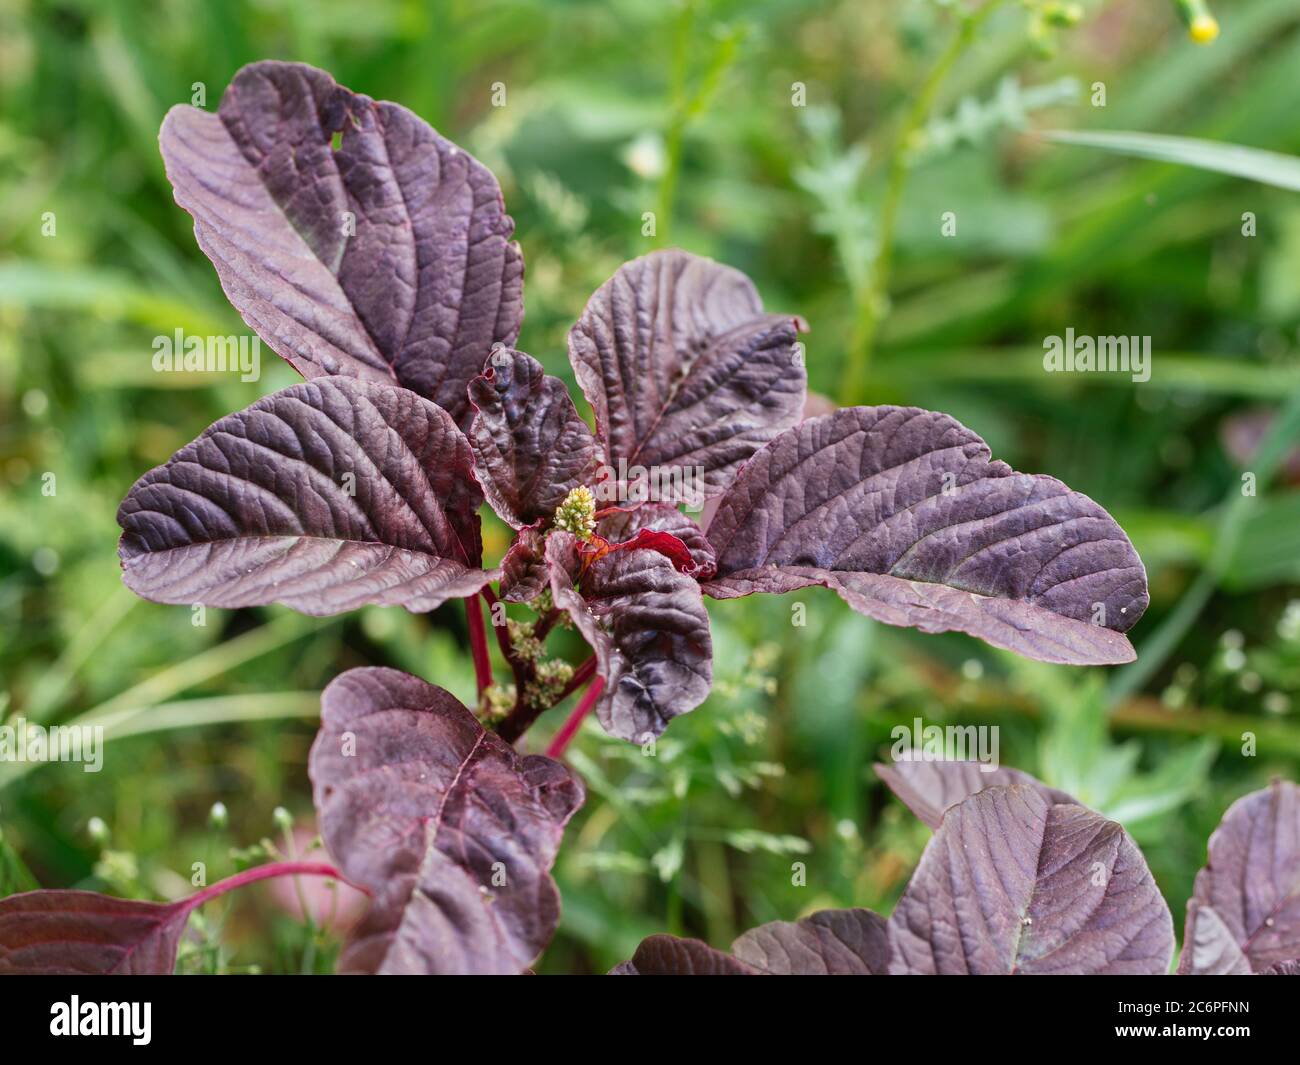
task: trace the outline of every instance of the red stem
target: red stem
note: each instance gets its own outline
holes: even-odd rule
[[[488,687],[493,683],[493,675],[486,637],[486,632],[479,595],[475,594],[464,599],[468,628],[470,645],[475,668],[478,694],[480,698]]]
[[[604,678],[596,676],[573,711],[552,740],[545,753],[549,758],[560,758],[587,715],[595,705],[604,686]]]
[[[248,884],[263,880],[286,875],[316,875],[328,877],[347,884],[347,881],[335,867],[325,862],[299,861],[286,861],[264,864],[248,869],[222,880],[183,900],[186,907],[191,910],[214,898]]]

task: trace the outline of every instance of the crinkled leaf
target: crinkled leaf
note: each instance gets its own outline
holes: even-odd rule
[[[646,531],[666,534],[673,540],[641,541],[647,546],[660,550],[671,558],[678,569],[699,580],[705,580],[712,576],[716,567],[715,554],[699,525],[671,504],[646,502],[637,507],[616,511],[600,520],[596,533],[612,543],[629,542]],[[684,558],[678,548],[679,543],[685,550]]]
[[[1196,974],[1218,971],[1221,955],[1231,956],[1227,938],[1241,951],[1253,972],[1261,972],[1278,963],[1300,958],[1300,786],[1280,780],[1233,803],[1209,840],[1207,865],[1197,875],[1193,896],[1188,908],[1180,971]]]
[[[502,519],[517,529],[550,518],[572,488],[593,484],[601,464],[598,445],[586,423],[580,418],[563,381],[545,374],[541,364],[525,353],[501,347],[492,354],[482,375],[469,382],[469,396],[475,411],[468,434],[475,457],[475,467],[488,502]]]
[[[801,418],[807,375],[794,350],[799,322],[789,315],[765,314],[754,284],[739,271],[679,250],[666,250],[626,263],[594,294],[569,336],[570,356],[578,382],[596,414],[597,426],[611,464],[679,472],[692,493],[716,494],[729,484],[738,468],[761,445]],[[690,501],[680,489],[660,501]],[[702,488],[691,479],[697,467],[702,471]]]
[[[0,899],[0,974],[169,975],[174,971],[178,946],[194,903],[190,898],[167,904],[117,898],[80,890],[37,890]]]
[[[567,611],[597,656],[598,673],[606,682],[595,708],[599,720],[609,734],[638,743],[661,733],[671,718],[696,708],[708,694],[712,673],[712,649],[708,618],[696,581],[677,571],[669,559],[657,551],[642,549],[615,550],[582,568],[576,551],[577,541],[570,533],[554,532],[548,538],[546,551],[555,606]]]
[[[1166,974],[1174,945],[1172,918],[1137,847],[1120,826],[1076,804],[1054,803],[1035,786],[1015,785],[985,789],[946,811],[889,923],[892,972],[899,974]]]
[[[117,513],[123,533],[119,549],[126,584],[141,596],[158,602],[240,607],[279,602],[311,615],[333,614],[368,604],[404,606],[413,611],[429,611],[449,598],[474,594],[493,576],[478,568],[481,550],[477,509],[483,499],[470,473],[470,447],[445,411],[405,389],[337,376],[291,386],[223,419],[134,484]]]
[[[567,821],[583,801],[583,786],[562,764],[542,756],[521,756],[494,734],[484,730],[466,708],[447,692],[394,669],[366,668],[348,671],[329,685],[322,698],[322,725],[310,755],[310,773],[324,842],[349,880],[376,893],[371,909],[354,930],[339,962],[342,971],[393,973],[519,973],[539,954],[552,937],[559,918],[559,895],[549,873]]]
[[[984,441],[948,416],[912,408],[856,407],[808,420],[783,433],[754,456],[721,501],[707,533],[718,555],[718,575],[704,590],[719,599],[819,585],[832,588],[854,609],[887,624],[917,627],[926,632],[962,631],[1034,659],[1075,664],[1124,662],[1134,657],[1124,632],[1140,617],[1148,602],[1144,568],[1123,531],[1100,506],[1049,476],[1019,474],[991,458]]]
[[[658,933],[643,940],[630,960],[615,967],[609,975],[642,975],[646,976],[667,975],[685,976],[690,975],[762,975],[759,971],[729,954],[715,949],[696,939],[685,939]]]
[[[920,820],[933,829],[938,828],[947,809],[989,787],[1022,784],[1036,788],[1052,802],[1074,804],[1077,800],[1063,792],[1046,786],[1027,773],[1013,768],[991,767],[989,772],[980,762],[900,760],[889,765],[875,764],[875,771],[891,790]]]
[[[742,961],[764,972],[781,975],[884,975],[888,973],[889,949],[886,921],[871,910],[855,909],[819,911],[796,922],[772,922],[746,932],[733,943],[733,953]]]
[[[536,598],[549,585],[549,571],[545,556],[545,534],[533,527],[521,530],[503,559],[500,589],[501,598],[508,602],[527,602]]]
[[[497,182],[489,170],[403,107],[350,92],[325,72],[302,64],[271,61],[252,64],[238,71],[215,114],[182,104],[169,111],[159,141],[177,203],[193,216],[196,240],[214,264],[228,298],[251,327],[307,378],[339,374],[399,383],[440,404],[460,422],[467,414],[466,384],[478,374],[494,342],[514,344],[522,319],[522,260]]]

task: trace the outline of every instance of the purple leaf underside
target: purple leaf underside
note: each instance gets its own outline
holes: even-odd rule
[[[888,941],[885,921],[873,912],[862,909],[820,911],[796,922],[773,922],[745,932],[734,942],[731,955],[699,941],[664,935],[652,936],[643,941],[632,958],[614,969],[610,975],[885,975],[888,971]]]
[[[623,265],[593,296],[569,336],[570,358],[579,384],[595,412],[598,431],[611,465],[681,472],[687,492],[680,486],[657,497],[661,502],[691,501],[690,494],[712,495],[722,491],[756,449],[801,418],[807,375],[795,349],[799,320],[787,315],[766,314],[752,282],[737,270],[679,250],[658,251]],[[700,485],[692,477],[700,470]]]
[[[573,487],[594,484],[601,462],[598,445],[586,423],[581,419],[563,382],[544,373],[541,363],[524,353],[501,347],[491,354],[483,374],[470,382],[469,393],[475,412],[468,435],[475,455],[475,468],[488,501],[499,516],[516,529],[550,519]]]
[[[188,899],[166,904],[117,898],[80,890],[37,890],[0,899],[0,974],[42,975],[57,974],[90,975],[169,975],[174,971],[179,943],[193,905]]]
[[[547,945],[559,920],[559,894],[549,874],[566,823],[584,800],[583,786],[561,763],[539,755],[523,757],[493,733],[484,730],[469,711],[446,691],[389,668],[351,669],[331,683],[322,697],[322,725],[310,755],[310,772],[324,842],[349,880],[375,892],[373,907],[352,932],[338,965],[345,972],[427,974],[511,974],[523,971]]]
[[[1018,785],[987,788],[948,810],[888,923],[893,974],[1166,974],[1174,945],[1172,918],[1137,847],[1120,826],[1076,804],[1054,803],[1035,786]]]
[[[1119,663],[1135,657],[1124,632],[1140,617],[1148,602],[1144,568],[1125,534],[1103,508],[1049,476],[1019,474],[991,456],[983,440],[948,416],[915,408],[853,407],[802,422],[765,446],[744,466],[707,528],[717,555],[718,576],[703,586],[708,595],[724,598],[822,585],[834,589],[852,608],[882,622],[934,632],[961,631],[1037,660],[1076,664]]]
[[[606,682],[595,708],[599,722],[611,735],[637,743],[662,733],[671,718],[696,708],[708,695],[712,674],[712,648],[708,618],[696,581],[678,571],[664,554],[648,549],[620,549],[595,560],[581,573],[576,540],[570,533],[551,532],[546,547],[554,604],[568,613],[597,656],[598,673]]]
[[[947,761],[899,760],[888,765],[875,764],[875,772],[916,817],[932,829],[938,828],[946,811],[971,796],[991,787],[1021,784],[1035,788],[1053,803],[1078,803],[1072,796],[1043,784],[1027,773],[1013,768],[996,767],[988,770],[980,763],[972,761]]]
[[[302,383],[265,397],[244,410],[221,419],[162,466],[146,473],[130,490],[117,513],[123,531],[119,551],[127,586],[151,601],[237,608],[276,602],[313,615],[333,614],[373,603],[427,612],[450,598],[473,595],[495,576],[480,569],[481,547],[477,510],[483,498],[471,475],[470,447],[447,413],[409,390],[336,376]]]
[[[215,265],[224,291],[249,326],[306,377],[345,375],[400,384],[441,405],[462,425],[469,409],[465,390],[496,342],[514,344],[521,323],[523,263],[496,179],[487,168],[402,106],[353,94],[323,71],[302,64],[271,61],[247,65],[235,75],[215,114],[182,104],[167,113],[159,141],[177,203],[193,216],[198,243]]]
[[[1191,975],[1249,972],[1262,973],[1280,964],[1300,959],[1300,786],[1280,780],[1233,803],[1209,840],[1207,864],[1197,875],[1192,899],[1188,905],[1180,972]]]

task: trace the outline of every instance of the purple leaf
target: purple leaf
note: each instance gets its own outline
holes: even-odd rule
[[[1209,840],[1207,865],[1197,875],[1193,896],[1188,908],[1180,972],[1192,974],[1212,973],[1222,968],[1221,956],[1232,957],[1229,939],[1257,974],[1281,962],[1300,958],[1300,786],[1278,781],[1233,803]]]
[[[636,975],[640,976],[671,975],[678,976],[701,975],[762,975],[759,971],[727,953],[717,950],[698,940],[680,938],[659,933],[643,940],[630,960],[615,967],[609,975]]]
[[[713,495],[727,487],[741,464],[761,445],[801,418],[807,375],[794,350],[799,321],[787,315],[765,314],[753,284],[739,271],[679,250],[657,251],[622,266],[593,296],[569,336],[570,357],[579,384],[596,413],[597,427],[612,466],[656,468],[663,476],[675,471],[685,486],[657,497],[661,501],[693,501],[687,495]],[[697,467],[702,473],[702,486],[694,478]]]
[[[1277,963],[1262,971],[1259,975],[1281,975],[1300,976],[1300,959]]]
[[[469,383],[469,396],[475,412],[468,435],[475,455],[475,467],[488,501],[500,517],[516,529],[550,519],[573,487],[594,484],[601,463],[597,442],[578,414],[563,382],[545,374],[540,363],[525,353],[499,347],[489,359],[483,374]]]
[[[678,572],[668,558],[655,550],[620,549],[591,561],[578,559],[577,540],[569,533],[551,532],[546,546],[554,604],[568,613],[597,656],[597,672],[606,682],[595,709],[599,720],[609,734],[637,743],[662,732],[670,719],[697,707],[708,694],[712,673],[712,648],[707,614],[696,581]]]
[[[559,919],[559,894],[549,874],[566,823],[583,801],[583,786],[562,764],[542,756],[522,757],[493,733],[487,732],[453,696],[414,677],[390,669],[366,668],[348,671],[330,684],[322,697],[322,725],[310,755],[310,773],[324,841],[349,880],[376,893],[372,909],[354,930],[340,961],[340,971],[391,973],[519,973],[549,943]]]
[[[884,975],[888,973],[889,949],[886,920],[864,908],[820,911],[796,922],[773,922],[745,932],[733,944],[733,953],[742,961],[764,972],[781,975]]]
[[[0,899],[0,974],[169,975],[174,971],[179,942],[194,904],[192,898],[166,904],[116,898],[92,892],[75,890],[39,890]]]
[[[597,526],[597,534],[612,543],[628,542],[645,530],[669,534],[683,545],[687,553],[687,565],[678,564],[678,569],[699,580],[705,580],[712,576],[716,568],[716,558],[712,548],[698,524],[671,504],[645,503],[637,507],[612,513],[603,518]],[[677,551],[664,551],[677,562]]]
[[[216,267],[224,291],[246,322],[307,378],[340,374],[401,384],[445,407],[462,424],[468,410],[465,385],[478,374],[494,342],[514,344],[522,319],[522,258],[496,180],[488,169],[403,107],[350,92],[324,72],[301,63],[259,62],[239,70],[214,114],[182,104],[169,111],[159,141],[177,203],[194,217],[195,238]]]
[[[1138,849],[1120,826],[1078,805],[1054,803],[1035,786],[1018,785],[985,789],[948,810],[888,924],[894,974],[1166,974],[1174,945],[1172,918]]]
[[[1125,534],[1101,507],[1048,476],[1019,474],[991,458],[983,440],[947,416],[912,408],[856,407],[806,421],[780,435],[750,459],[722,500],[707,532],[718,556],[718,575],[704,590],[717,599],[821,585],[834,589],[852,608],[887,624],[917,627],[926,632],[962,631],[1035,659],[1074,664],[1117,663],[1134,658],[1124,632],[1140,617],[1148,602],[1144,569]]]
[[[545,534],[534,528],[521,529],[503,560],[500,592],[501,598],[508,602],[527,602],[536,598],[549,585],[549,571],[545,556]]]
[[[1074,798],[1061,791],[1046,786],[1027,773],[1013,768],[996,768],[987,773],[979,762],[900,760],[890,765],[875,764],[875,771],[891,790],[920,820],[933,829],[938,829],[946,810],[989,787],[1022,784],[1036,788],[1051,801],[1057,803],[1077,803]]]
[[[734,942],[731,955],[696,940],[657,934],[642,941],[632,959],[611,970],[611,975],[885,975],[888,971],[888,943],[886,922],[873,912],[861,909],[819,911],[797,922],[773,922],[745,932]]]
[[[1193,898],[1187,908],[1183,947],[1178,969],[1179,975],[1249,975],[1252,971],[1249,960],[1230,931],[1212,907],[1201,905]]]
[[[118,521],[124,531],[119,548],[126,584],[139,595],[157,602],[239,607],[278,602],[312,615],[334,614],[366,604],[401,605],[413,611],[429,611],[449,598],[475,594],[493,575],[478,568],[481,552],[477,511],[483,497],[472,477],[470,447],[445,411],[404,389],[337,376],[291,386],[217,422],[187,447],[137,481],[119,508]]]

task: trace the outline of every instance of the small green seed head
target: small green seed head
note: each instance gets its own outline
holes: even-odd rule
[[[578,486],[570,491],[566,498],[556,510],[554,520],[555,527],[571,533],[584,542],[590,541],[595,531],[595,497],[587,486]]]

